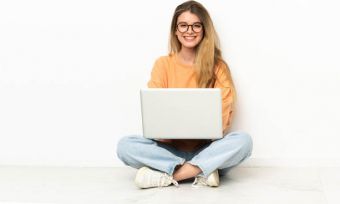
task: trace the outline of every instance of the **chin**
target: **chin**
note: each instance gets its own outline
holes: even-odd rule
[[[182,46],[190,49],[194,48],[200,43],[193,43],[195,44],[189,43],[191,44],[182,43]]]

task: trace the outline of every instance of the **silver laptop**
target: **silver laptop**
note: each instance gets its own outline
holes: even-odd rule
[[[152,139],[217,139],[223,137],[222,116],[222,105],[221,90],[212,88],[150,88],[148,89],[141,89],[140,94],[142,115],[143,133],[144,137]]]

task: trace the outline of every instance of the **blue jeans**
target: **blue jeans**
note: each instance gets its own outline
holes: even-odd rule
[[[150,167],[166,173],[170,175],[173,175],[176,166],[184,164],[186,162],[199,167],[202,171],[201,175],[206,177],[218,168],[220,175],[224,175],[230,168],[236,166],[250,156],[252,151],[252,139],[248,134],[241,132],[230,132],[221,139],[215,140],[192,152],[180,151],[172,146],[139,136],[127,136],[122,138],[119,142],[117,148],[117,156],[127,165],[138,169],[144,166]]]

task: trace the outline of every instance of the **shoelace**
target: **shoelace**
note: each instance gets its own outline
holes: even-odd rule
[[[177,187],[179,187],[179,185],[177,181],[172,178],[174,177],[167,175],[169,174],[164,173],[160,178],[159,181],[158,186],[162,187],[165,186],[165,185],[170,178],[172,184],[173,184]]]
[[[207,180],[203,177],[196,177],[193,183],[192,182],[192,187],[196,187],[200,185],[202,185],[207,186],[208,184],[207,185]]]

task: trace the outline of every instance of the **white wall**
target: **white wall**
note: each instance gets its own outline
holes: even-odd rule
[[[146,86],[154,60],[159,56],[167,54],[167,48],[170,22],[174,8],[183,1],[84,1],[74,0],[52,1],[22,1],[0,1],[0,164],[35,165],[87,165],[114,166],[123,164],[115,157],[116,142],[124,135],[141,133],[141,124],[138,89]],[[201,1],[210,12],[221,39],[225,58],[229,64],[238,90],[238,110],[233,129],[241,129],[250,133],[254,140],[253,159],[308,159],[313,160],[340,159],[340,131],[336,125],[340,120],[340,63],[338,59],[340,52],[340,28],[336,19],[340,19],[339,4],[334,0],[304,0],[210,1]]]

